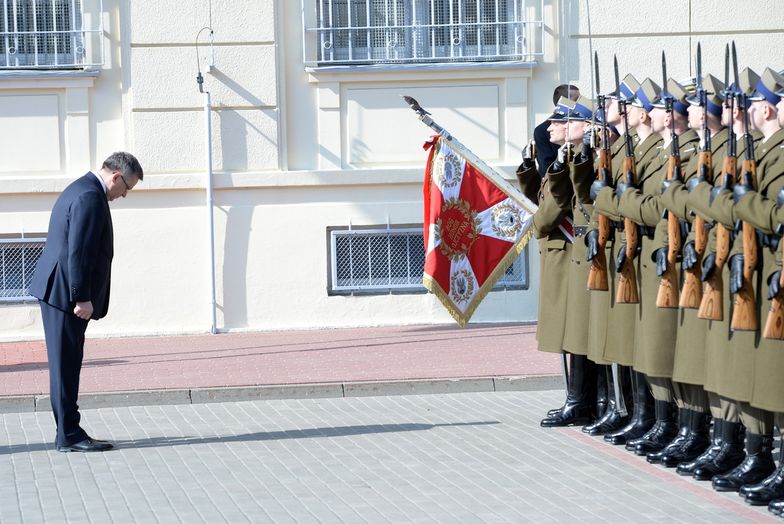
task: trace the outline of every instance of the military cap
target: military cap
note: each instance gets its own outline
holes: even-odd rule
[[[659,98],[651,103],[652,107],[665,108],[665,97],[672,97],[672,109],[684,116],[688,116],[687,105],[687,99],[688,93],[677,81],[672,78],[668,78],[666,89],[661,93]]]
[[[720,118],[723,110],[723,98],[721,95],[725,88],[724,83],[709,73],[703,80],[703,88],[706,93],[707,106],[706,109],[710,114]],[[692,105],[700,105],[698,93],[695,93],[687,98],[687,102]]]
[[[574,108],[575,114],[580,115],[574,119],[581,120],[588,120],[592,119],[594,111],[593,109],[594,105],[592,100],[584,96],[580,96],[575,103]]]
[[[552,115],[547,119],[550,121],[561,122],[565,122],[569,119],[583,119],[575,110],[575,102],[570,99],[565,97],[560,97]]]
[[[620,91],[621,99],[626,101],[630,101],[634,98],[636,91],[641,87],[639,83],[633,75],[627,74],[618,87]],[[608,96],[612,98],[618,98],[618,93],[617,90]]]
[[[722,94],[725,101],[728,92],[735,94],[733,95],[744,94],[747,96],[751,95],[755,92],[757,84],[761,78],[754,71],[747,67],[745,67],[739,74],[739,87],[736,83],[732,83]],[[750,106],[751,102],[747,97],[746,104],[747,109]]]
[[[657,84],[649,78],[646,78],[642,83],[635,93],[635,97],[631,103],[636,107],[640,107],[649,113],[655,106],[652,104],[660,98],[660,92],[661,90]]]
[[[764,100],[775,106],[781,100],[781,96],[776,93],[784,88],[784,76],[783,76],[770,68],[766,68],[756,86],[755,92],[748,96],[751,101],[760,101]]]

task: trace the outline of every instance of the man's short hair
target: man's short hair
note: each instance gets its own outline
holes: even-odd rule
[[[125,177],[136,177],[139,181],[143,180],[143,170],[139,162],[132,154],[125,152],[115,152],[108,157],[103,163],[102,168],[112,171],[118,171]]]
[[[553,105],[557,105],[558,101],[561,97],[568,98],[575,101],[579,98],[580,94],[579,90],[576,86],[568,84],[563,84],[556,87],[553,94]]]

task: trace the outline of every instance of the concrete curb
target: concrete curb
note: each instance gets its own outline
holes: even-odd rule
[[[155,405],[196,404],[202,403],[284,399],[325,398],[433,394],[479,392],[530,391],[559,389],[564,386],[560,375],[533,375],[529,376],[513,376],[469,378],[429,379],[309,384],[269,385],[257,386],[151,390],[102,393],[86,393],[79,396],[79,408],[86,409]],[[13,413],[51,411],[49,395],[0,396],[0,413]]]

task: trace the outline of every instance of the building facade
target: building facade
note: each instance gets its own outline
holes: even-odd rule
[[[699,16],[718,11],[720,2],[703,0],[657,2],[618,12],[617,2],[564,0],[293,0],[0,0],[0,233],[3,267],[0,301],[0,341],[43,337],[37,304],[24,297],[23,285],[46,233],[50,208],[62,188],[118,149],[133,152],[145,168],[145,179],[126,199],[112,203],[115,243],[110,316],[88,328],[91,336],[208,332],[211,327],[211,244],[214,248],[216,328],[222,331],[452,322],[436,298],[421,288],[422,182],[426,155],[421,146],[432,132],[417,120],[399,96],[412,95],[466,146],[511,179],[533,127],[550,113],[553,87],[567,79],[591,94],[590,48],[602,59],[603,89],[612,89],[612,54],[617,54],[622,71],[657,78],[661,49],[667,52],[670,75],[682,78],[693,74],[694,48],[701,41],[706,72],[722,73],[724,44],[735,37],[741,62],[761,72],[766,64],[779,69],[782,31],[766,21],[784,19],[784,5],[768,0],[765,21]],[[475,322],[535,321],[537,305],[538,255],[535,241],[475,313]],[[210,162],[215,240],[211,242],[206,188]],[[208,112],[196,78],[200,71],[212,107]],[[637,21],[641,17],[664,29],[649,31]]]

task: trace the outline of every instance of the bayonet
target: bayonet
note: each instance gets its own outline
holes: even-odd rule
[[[708,126],[707,97],[708,94],[705,89],[702,74],[701,46],[699,42],[697,45],[696,62],[696,80],[697,96],[699,103],[703,110],[702,135],[702,151],[710,152],[712,150],[711,143],[711,137],[710,130]]]

